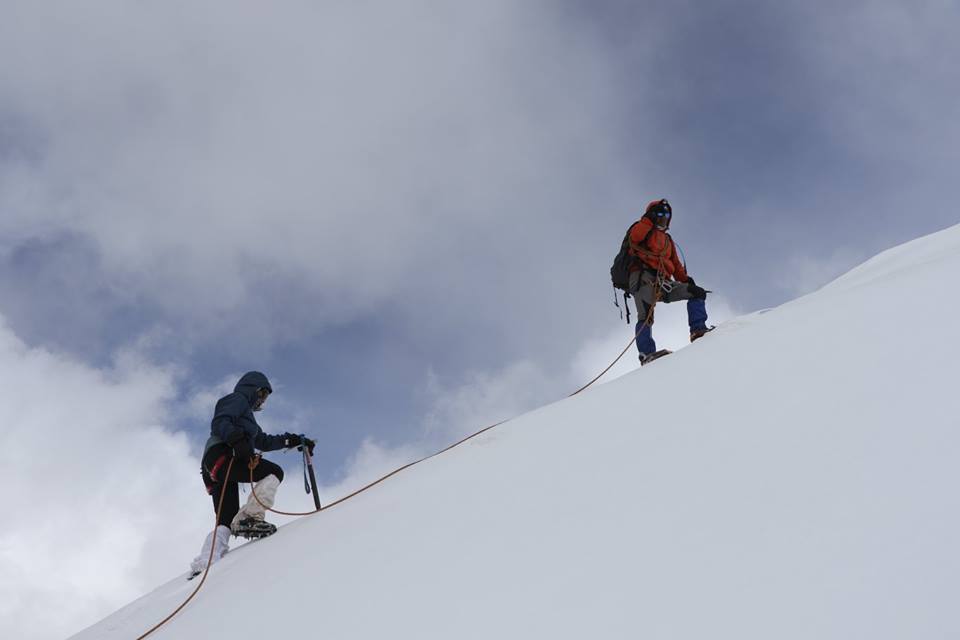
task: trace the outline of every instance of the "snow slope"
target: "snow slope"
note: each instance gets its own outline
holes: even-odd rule
[[[730,321],[706,338],[640,371],[520,417],[411,469],[328,511],[287,524],[275,537],[236,549],[214,568],[198,598],[152,638],[476,638],[827,639],[960,638],[960,490],[956,363],[960,354],[954,323],[960,309],[952,288],[960,270],[960,225],[883,253],[819,291],[778,308]],[[79,634],[76,640],[135,638],[170,612],[194,586],[179,577]]]

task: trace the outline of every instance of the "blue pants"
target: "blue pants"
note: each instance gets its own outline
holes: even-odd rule
[[[635,330],[637,350],[641,356],[656,352],[657,348],[652,335],[653,314],[649,312],[654,299],[655,273],[648,271],[639,271],[631,274],[630,287],[636,303],[638,319]],[[670,303],[682,300],[687,300],[688,325],[691,331],[705,329],[708,317],[705,305],[705,298],[691,298],[686,283],[672,282],[670,290],[661,292],[660,302]]]

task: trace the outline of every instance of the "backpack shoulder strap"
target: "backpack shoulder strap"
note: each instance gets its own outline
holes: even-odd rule
[[[629,228],[626,235],[627,242],[629,246],[633,247],[633,243],[630,239],[631,232],[635,226],[643,221],[643,217],[632,224]],[[654,229],[652,224],[650,228],[647,232],[637,245],[637,248],[641,248],[645,244],[647,239]]]

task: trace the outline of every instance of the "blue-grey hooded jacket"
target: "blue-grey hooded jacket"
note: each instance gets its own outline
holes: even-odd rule
[[[243,375],[235,387],[234,392],[222,398],[217,402],[211,424],[211,435],[205,446],[204,453],[217,444],[224,443],[232,444],[244,438],[256,449],[263,451],[271,451],[283,448],[288,434],[278,435],[265,435],[254,418],[253,407],[257,399],[257,389],[266,388],[272,392],[272,388],[266,376],[259,371],[252,371]]]

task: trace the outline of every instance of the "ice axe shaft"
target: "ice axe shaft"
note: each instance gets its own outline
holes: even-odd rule
[[[312,457],[307,446],[303,446],[304,459],[308,473],[311,491],[315,505],[317,511],[321,510],[321,503],[319,497],[316,479],[314,469],[312,463]]]

